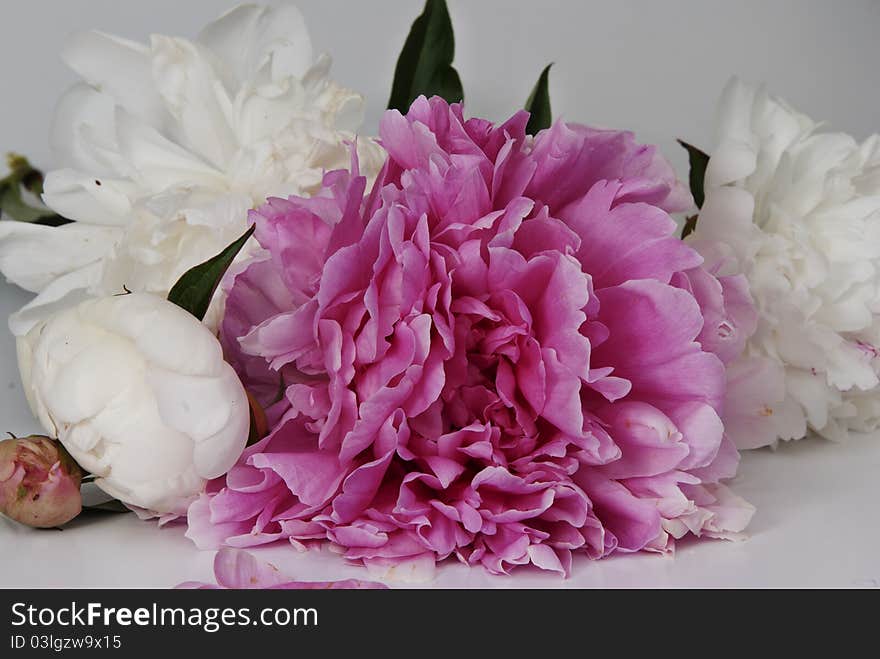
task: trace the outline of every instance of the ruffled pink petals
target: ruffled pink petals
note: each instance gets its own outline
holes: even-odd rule
[[[551,348],[542,351],[542,358],[546,371],[546,388],[545,395],[546,399],[542,416],[562,432],[575,436],[581,433],[584,421],[581,397],[581,381],[562,360],[564,358]]]
[[[716,408],[720,407],[724,392],[724,366],[715,355],[703,351],[694,340],[702,329],[703,319],[695,299],[685,291],[650,280],[633,281],[597,292],[601,306],[601,320],[609,328],[609,338],[593,352],[593,359],[597,364],[614,364],[615,373],[628,379],[634,385],[631,394],[665,409],[683,401],[701,400]],[[663,337],[662,343],[657,341],[657,337]]]
[[[357,518],[374,498],[382,482],[398,443],[401,430],[398,426],[402,423],[399,418],[395,423],[394,417],[388,417],[378,430],[378,437],[375,438],[374,451],[375,458],[353,469],[345,479],[341,492],[332,503],[332,520],[337,523],[348,523]],[[408,429],[403,425],[402,433],[408,434]],[[394,416],[402,417],[401,413]]]
[[[737,495],[728,487],[719,483],[700,486],[692,486],[687,492],[692,497],[699,508],[711,514],[704,524],[701,532],[709,537],[725,539],[742,539],[742,533],[748,525],[755,512],[755,508],[745,500]]]
[[[580,236],[580,244],[576,254],[591,274],[597,289],[615,285],[630,279],[654,279],[667,284],[674,273],[699,266],[702,260],[698,253],[677,239],[675,222],[661,209],[646,203],[621,203],[619,199],[622,189],[622,182],[601,180],[596,183],[580,198],[566,207],[559,215]]]
[[[251,520],[255,517],[256,513],[238,521],[216,522],[211,519],[210,510],[211,497],[203,495],[191,504],[188,510],[186,537],[193,541],[199,549],[216,549],[222,546],[229,538],[249,532],[253,525]]]
[[[364,589],[381,589],[388,588],[384,584],[353,579],[328,582],[295,581],[284,575],[272,564],[259,560],[250,553],[237,549],[223,548],[215,554],[214,567],[216,585],[202,582],[185,582],[176,587],[180,589],[278,589],[283,590]]]
[[[631,132],[599,129],[557,122],[551,128],[541,132],[535,139],[534,157],[537,162],[537,172],[527,191],[528,196],[541,199],[552,209],[562,208],[580,197],[598,181],[620,179],[623,183],[622,199],[626,201],[642,201],[671,212],[686,210],[692,203],[690,196],[678,181],[672,168],[659,154],[655,147],[637,144]]]
[[[692,294],[699,305],[704,319],[703,328],[697,338],[703,349],[716,355],[726,364],[731,362],[743,352],[747,338],[753,334],[757,327],[757,314],[750,296],[746,279],[742,275],[733,276],[715,277],[702,268],[695,268],[678,274],[673,284],[687,290]]]
[[[382,145],[389,153],[395,153],[394,162],[402,169],[428,169],[431,157],[435,155],[438,159],[447,160],[448,156],[439,146],[435,135],[426,124],[414,118],[410,120],[395,109],[385,113],[380,121],[380,130]],[[414,106],[422,103],[424,99],[417,99]]]
[[[687,470],[704,467],[712,463],[716,458],[724,436],[724,426],[716,410],[711,405],[693,400],[669,410],[669,417],[681,435],[682,441],[688,448],[688,453],[677,466],[678,469]]]
[[[575,479],[588,495],[593,504],[597,516],[601,521],[606,533],[612,538],[611,543],[613,549],[630,552],[643,549],[661,533],[661,517],[656,505],[652,500],[639,498],[622,484],[596,471],[590,470],[581,470],[576,474]]]
[[[203,544],[254,545],[281,538],[296,544],[328,540],[348,559],[379,569],[431,563],[451,557],[501,574],[523,565],[568,575],[575,555],[596,559],[617,551],[669,551],[684,533],[722,538],[737,533],[748,519],[749,508],[718,483],[736,472],[737,455],[720,420],[727,397],[725,364],[736,362],[746,336],[754,331],[754,310],[741,279],[705,270],[697,253],[679,241],[667,212],[691,201],[655,148],[636,144],[632,134],[558,123],[533,138],[525,136],[526,116],[520,112],[503,125],[463,117],[461,106],[420,97],[406,115],[388,111],[381,122],[381,139],[389,159],[368,197],[357,171],[328,173],[321,191],[310,199],[273,200],[252,215],[264,251],[232,281],[223,339],[247,386],[268,387],[274,373],[282,390],[274,430],[190,508],[190,536]]]
[[[601,470],[603,474],[616,479],[652,476],[666,473],[680,466],[691,450],[683,440],[683,435],[668,417],[648,404],[640,402],[621,402],[606,407],[597,412],[609,428],[609,432],[621,451],[620,459],[605,465]]]
[[[314,331],[310,326],[314,318],[316,306],[313,302],[309,302],[292,311],[287,311],[276,315],[252,328],[247,334],[238,339],[243,351],[248,354],[265,358],[272,369],[276,371],[306,355],[314,355],[313,349]]]
[[[346,471],[339,461],[339,456],[333,453],[322,451],[315,446],[314,436],[302,436],[288,443],[289,449],[283,452],[261,453],[255,454],[250,460],[250,464],[257,469],[270,471],[281,478],[289,491],[302,503],[307,506],[319,507],[334,495],[341,484]]]

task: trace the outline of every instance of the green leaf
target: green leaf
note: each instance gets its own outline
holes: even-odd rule
[[[38,197],[43,193],[43,173],[31,165],[26,158],[17,154],[11,153],[7,155],[7,163],[11,173],[0,181],[0,214],[5,215],[13,220],[31,223],[58,226],[71,222],[47,208],[35,207],[25,202],[22,196],[23,189]]]
[[[695,230],[698,217],[698,215],[697,214],[687,217],[684,225],[682,229],[681,238],[684,239],[689,235]]]
[[[705,174],[709,159],[709,155],[697,148],[679,139],[678,142],[688,153],[690,169],[689,178],[689,184],[692,195],[698,208],[702,207],[704,200],[704,184]]]
[[[252,225],[243,235],[230,244],[214,257],[192,268],[182,275],[172,288],[167,299],[173,303],[188,311],[201,321],[205,316],[215,291],[227,269],[241,249],[254,232],[255,226]]]
[[[426,0],[423,12],[414,22],[397,62],[388,108],[405,113],[416,98],[421,95],[430,96],[437,95],[449,102],[460,102],[463,98],[462,85],[458,73],[452,66],[454,55],[454,35],[451,20],[445,0]]]
[[[55,227],[61,226],[72,223],[72,221],[58,214],[52,214],[43,217],[35,221],[34,224]]]
[[[8,167],[11,172],[11,176],[17,179],[23,187],[33,194],[39,196],[43,194],[43,187],[44,177],[42,172],[31,165],[25,156],[11,152],[7,154],[7,163]]]
[[[0,188],[0,211],[14,220],[29,223],[38,221],[48,216],[54,215],[53,211],[31,207],[22,200],[21,191],[18,181]]]
[[[528,134],[536,135],[540,130],[551,127],[552,121],[552,114],[549,93],[549,73],[553,63],[546,65],[525,104],[525,110],[531,114],[526,128]]]

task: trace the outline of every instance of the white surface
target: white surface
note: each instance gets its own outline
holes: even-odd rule
[[[731,72],[764,81],[801,109],[861,138],[878,129],[876,109],[880,103],[875,67],[880,55],[880,3],[869,0],[706,1],[586,3],[579,0],[449,0],[457,37],[456,63],[464,81],[469,113],[501,119],[520,106],[545,62],[556,61],[550,82],[554,111],[568,119],[634,129],[642,140],[657,142],[684,174],[685,155],[672,143],[676,136],[708,147],[715,98]],[[490,577],[484,571],[453,564],[440,568],[434,586],[695,586],[880,586],[880,437],[865,437],[842,447],[814,439],[746,455],[734,488],[758,507],[749,541],[682,543],[675,557],[629,556],[593,563],[577,559],[571,580],[524,570],[511,579]],[[234,0],[128,0],[0,0],[0,61],[5,61],[0,119],[0,149],[22,151],[44,166],[52,165],[46,138],[53,102],[72,78],[56,54],[64,35],[75,29],[97,28],[142,40],[152,31],[190,36]],[[185,580],[210,580],[212,553],[196,551],[179,527],[161,530],[130,515],[82,518],[63,531],[34,531],[0,520],[0,586],[170,586]],[[367,131],[372,133],[387,100],[395,59],[422,0],[301,0],[317,49],[332,52],[338,80],[367,94]],[[0,429],[24,434],[37,429],[20,391],[12,339],[0,326]],[[366,577],[364,569],[348,566],[328,551],[300,554],[283,545],[257,551],[291,576],[306,579]],[[28,295],[0,284],[0,319],[24,303]]]

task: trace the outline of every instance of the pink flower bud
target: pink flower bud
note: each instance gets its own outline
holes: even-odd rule
[[[16,438],[0,441],[0,512],[12,519],[32,527],[45,528],[63,525],[81,513],[82,502],[80,490],[82,471],[59,442],[43,436],[33,435],[25,438]]]

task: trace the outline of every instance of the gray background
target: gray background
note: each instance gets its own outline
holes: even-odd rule
[[[570,120],[634,129],[641,139],[658,143],[682,169],[685,161],[672,139],[679,137],[710,147],[712,117],[718,93],[733,72],[767,85],[807,113],[862,138],[878,128],[880,39],[880,3],[875,0],[617,0],[610,2],[567,0],[448,0],[457,38],[456,64],[464,81],[468,112],[500,120],[522,105],[544,64],[555,61],[551,84],[554,112]],[[55,98],[74,78],[58,58],[58,45],[70,31],[95,28],[143,41],[151,32],[193,37],[203,24],[237,3],[233,0],[0,0],[0,150],[23,150],[44,166],[52,165],[45,135]],[[333,55],[336,79],[367,96],[367,130],[373,132],[387,101],[396,57],[423,0],[299,0],[317,48]]]

